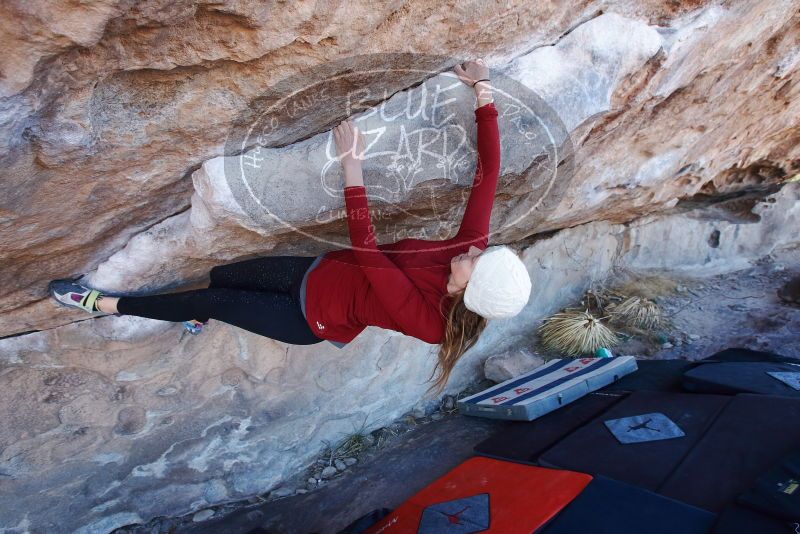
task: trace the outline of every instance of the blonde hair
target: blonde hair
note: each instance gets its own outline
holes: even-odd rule
[[[447,294],[442,297],[442,301],[448,300],[449,310],[446,316],[445,335],[440,347],[437,363],[428,380],[430,381],[437,369],[441,367],[441,372],[435,383],[425,392],[427,393],[436,386],[437,396],[441,393],[445,386],[452,370],[459,358],[471,347],[476,343],[480,335],[487,325],[487,319],[466,308],[464,301],[464,294],[465,288],[453,294]]]

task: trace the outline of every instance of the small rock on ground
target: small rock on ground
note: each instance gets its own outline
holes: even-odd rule
[[[332,466],[328,466],[323,469],[321,476],[324,479],[328,479],[332,477],[337,473],[337,469]]]
[[[484,376],[489,379],[497,383],[500,383],[530,371],[544,364],[543,357],[525,348],[507,351],[499,354],[489,356],[484,363]]]
[[[205,521],[209,519],[214,516],[215,512],[209,509],[205,509],[198,512],[193,515],[192,520],[194,522],[200,522]]]
[[[270,493],[271,498],[272,497],[285,497],[294,494],[294,490],[291,489],[287,487],[281,487],[274,490]]]

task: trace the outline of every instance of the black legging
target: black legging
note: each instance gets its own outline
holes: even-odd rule
[[[126,296],[118,298],[117,311],[122,314],[176,322],[194,319],[204,322],[212,318],[279,341],[300,345],[316,344],[324,340],[313,333],[302,314],[299,291],[303,275],[316,257],[274,256],[253,259],[215,267],[210,270],[210,283],[208,288],[174,293],[143,296]]]

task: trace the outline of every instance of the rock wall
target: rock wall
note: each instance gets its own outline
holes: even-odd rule
[[[457,58],[485,55],[495,74],[540,96],[570,132],[570,170],[558,177],[570,185],[543,204],[541,188],[523,188],[536,182],[516,180],[525,157],[509,168],[499,190],[493,221],[497,242],[512,242],[531,234],[596,220],[627,221],[700,194],[711,196],[780,182],[798,172],[797,139],[797,11],[795,2],[747,2],[723,4],[596,3],[542,7],[524,2],[510,3],[501,10],[480,1],[449,5],[427,4],[293,3],[293,8],[240,3],[226,5],[165,2],[86,4],[90,14],[63,16],[53,7],[20,2],[4,4],[4,43],[10,52],[4,59],[0,113],[4,144],[0,162],[0,215],[3,270],[0,274],[0,336],[62,325],[81,317],[54,307],[46,298],[45,285],[51,279],[106,269],[122,273],[100,277],[109,288],[151,290],[200,279],[211,265],[253,253],[317,253],[343,242],[344,222],[319,225],[313,218],[295,222],[308,230],[304,235],[257,226],[255,231],[215,209],[217,189],[207,171],[237,131],[256,120],[255,115],[292,92],[325,80],[320,96],[299,108],[279,108],[270,116],[282,125],[263,140],[276,164],[290,159],[294,144],[321,135],[352,111],[347,99],[356,91],[369,88],[365,106],[449,70]],[[436,208],[431,200],[415,203],[415,210],[455,222],[469,174],[449,183],[450,213]],[[174,242],[142,250],[167,256],[126,260],[125,246],[137,247],[147,229]],[[296,202],[321,208],[313,189]],[[268,186],[288,181],[282,173],[266,176]],[[68,33],[58,28],[74,18],[81,21]],[[507,130],[513,126],[511,111],[504,108]]]
[[[615,265],[641,268],[727,270],[796,242],[798,150],[800,19],[797,1],[716,3],[596,2],[569,4],[458,2],[446,4],[425,1],[376,4],[364,2],[85,2],[81,4],[7,2],[0,6],[0,132],[0,262],[0,337],[0,428],[0,527],[13,532],[98,532],[265,491],[304,465],[322,446],[367,421],[370,430],[433,400],[423,398],[436,347],[371,326],[347,348],[289,346],[214,322],[201,338],[181,338],[179,325],[130,317],[89,318],[57,307],[45,297],[48,280],[86,273],[92,284],[110,291],[156,291],[202,282],[210,266],[258,254],[315,254],[347,244],[338,177],[330,163],[329,128],[350,114],[373,134],[366,176],[381,242],[414,235],[446,237],[458,224],[476,162],[470,97],[447,72],[457,60],[483,55],[492,67],[503,147],[502,174],[492,218],[490,242],[521,247],[535,286],[530,305],[513,320],[495,321],[454,371],[449,392],[480,375],[486,355],[529,334],[540,318],[568,302]],[[259,160],[245,181],[235,179],[244,162]],[[243,196],[243,183],[260,188]]]

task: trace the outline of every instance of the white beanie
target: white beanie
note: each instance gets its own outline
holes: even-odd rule
[[[467,283],[464,295],[465,307],[487,319],[500,319],[512,317],[518,314],[527,303],[531,292],[531,282],[527,269],[516,253],[506,246],[493,246],[484,250],[478,258],[471,275]]]

